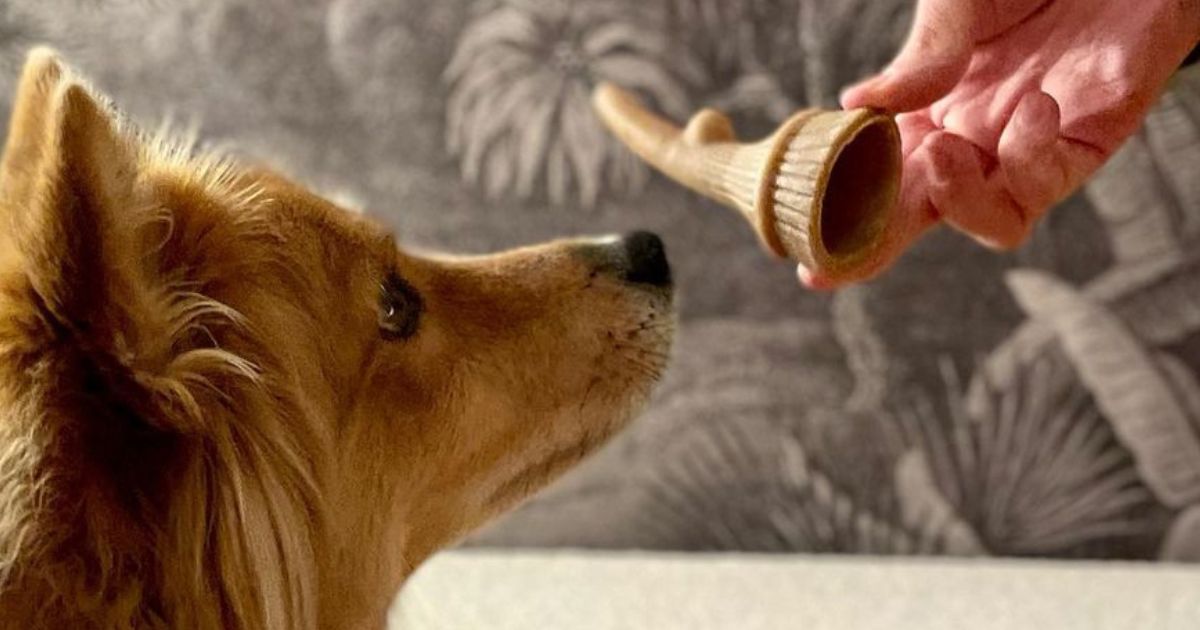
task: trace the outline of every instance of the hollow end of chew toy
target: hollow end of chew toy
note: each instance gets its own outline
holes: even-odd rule
[[[878,258],[889,228],[888,220],[899,196],[902,169],[899,133],[891,116],[864,110],[852,112],[830,112],[845,119],[845,128],[827,148],[822,176],[815,182],[806,238],[793,238],[782,244],[790,257],[832,280],[839,281],[857,280],[868,274]],[[776,216],[784,216],[778,205],[775,209]]]

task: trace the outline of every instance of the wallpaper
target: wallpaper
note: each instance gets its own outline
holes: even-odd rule
[[[49,41],[146,125],[165,119],[253,160],[265,160],[391,226],[410,246],[479,253],[558,236],[649,229],[664,236],[679,286],[681,327],[670,371],[643,418],[595,458],[466,544],[758,551],[1200,559],[1200,181],[1200,72],[1180,72],[1142,129],[1085,189],[1049,214],[1027,245],[1008,255],[987,251],[948,230],[937,230],[880,280],[829,295],[809,293],[796,284],[793,267],[767,257],[737,216],[663,181],[608,137],[588,107],[589,89],[602,78],[632,88],[662,112],[679,119],[703,105],[727,110],[747,137],[765,133],[797,107],[835,103],[839,88],[885,64],[907,31],[912,6],[900,0],[0,0],[0,107],[6,115],[17,69],[29,44]]]

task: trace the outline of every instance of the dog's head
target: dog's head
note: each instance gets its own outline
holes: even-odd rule
[[[306,627],[378,623],[394,589],[427,556],[542,486],[604,442],[630,418],[663,368],[672,330],[670,277],[661,244],[653,235],[556,242],[485,257],[416,256],[399,249],[388,232],[267,170],[241,167],[135,131],[46,51],[32,53],[21,82],[0,174],[0,449],[0,568],[0,607],[82,624],[164,621],[180,627]]]

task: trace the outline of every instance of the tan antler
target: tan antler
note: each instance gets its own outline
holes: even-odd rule
[[[867,275],[887,229],[888,218],[899,194],[901,166],[900,137],[892,117],[867,109],[847,111],[810,109],[798,112],[782,124],[771,136],[755,143],[738,143],[728,117],[709,108],[696,113],[683,129],[647,110],[632,94],[611,84],[600,84],[592,95],[595,108],[612,132],[636,154],[682,185],[739,211],[753,225],[765,247],[774,254],[790,258],[834,281],[850,281]]]

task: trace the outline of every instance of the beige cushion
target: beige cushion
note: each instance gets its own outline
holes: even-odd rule
[[[461,551],[442,554],[418,571],[393,608],[390,627],[399,630],[637,630],[756,630],[779,629],[828,630],[1174,630],[1194,630],[1200,626],[1200,570],[1179,565],[1076,562],[854,558],[832,556],[668,554],[596,552],[526,552]]]

